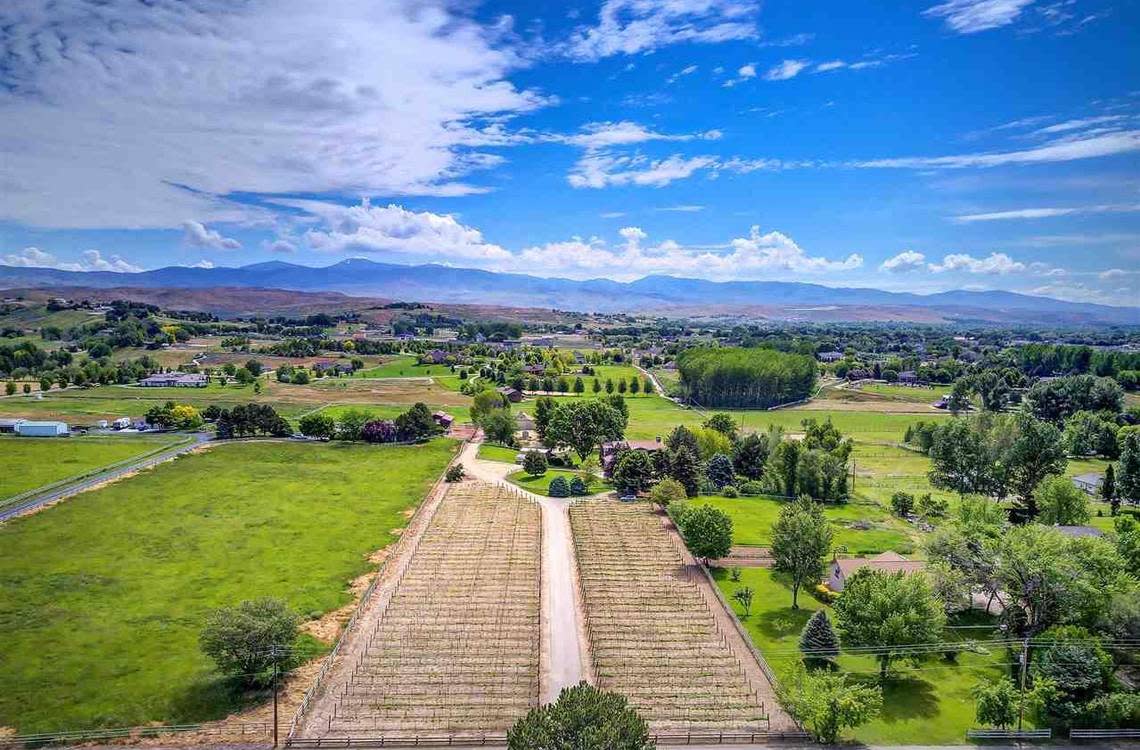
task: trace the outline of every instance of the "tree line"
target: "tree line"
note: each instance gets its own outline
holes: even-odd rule
[[[682,390],[687,399],[702,406],[712,407],[766,408],[807,398],[814,388],[816,377],[816,363],[813,357],[800,354],[789,354],[769,349],[723,348],[702,347],[685,350],[676,359]]]

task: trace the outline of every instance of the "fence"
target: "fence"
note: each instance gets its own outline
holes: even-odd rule
[[[292,739],[285,746],[302,750],[344,750],[350,748],[364,748],[387,747],[399,748],[414,747],[461,747],[502,746],[506,745],[506,733],[488,733],[463,735],[427,735],[411,737],[390,737],[381,735],[341,738]],[[671,733],[650,733],[650,739],[653,744],[677,746],[693,745],[770,744],[785,742],[805,742],[811,740],[807,732],[737,731],[706,731]]]
[[[195,733],[216,736],[251,735],[267,738],[272,734],[272,727],[270,722],[210,726],[197,724],[111,728],[95,730],[71,731],[10,736],[0,736],[0,748],[19,748],[30,746],[58,745],[108,740],[151,738],[169,734],[188,734]]]
[[[1052,729],[1022,730],[990,730],[968,730],[966,734],[968,739],[997,740],[1046,740],[1051,739]]]

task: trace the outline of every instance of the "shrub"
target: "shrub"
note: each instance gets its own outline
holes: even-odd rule
[[[542,452],[536,451],[529,451],[524,454],[523,468],[526,473],[532,476],[540,476],[546,473],[548,469],[548,465],[546,457]]]
[[[570,487],[565,478],[560,475],[551,480],[548,489],[549,496],[554,497],[570,497]]]
[[[915,503],[913,495],[901,491],[893,493],[890,500],[893,513],[900,517],[904,517],[908,515],[913,511]]]
[[[457,463],[448,468],[445,475],[445,481],[452,483],[458,482],[464,479],[465,475],[465,470],[463,464]]]
[[[736,498],[740,495],[736,487],[732,485],[726,485],[721,491],[723,496],[727,498]]]
[[[664,508],[668,508],[675,502],[683,503],[687,498],[684,487],[680,483],[673,479],[669,478],[665,478],[655,485],[650,492],[650,500]]]
[[[569,483],[569,491],[571,496],[583,496],[589,493],[588,487],[581,477],[577,476],[574,476]]]
[[[739,486],[739,494],[746,496],[758,496],[764,494],[764,486],[762,482],[758,481],[746,481]]]

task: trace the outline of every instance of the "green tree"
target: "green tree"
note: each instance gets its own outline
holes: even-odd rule
[[[772,539],[770,553],[774,561],[773,569],[786,574],[791,578],[793,595],[792,608],[798,610],[798,592],[803,585],[819,581],[823,576],[825,568],[824,559],[830,548],[832,540],[832,529],[823,514],[821,507],[805,496],[783,506],[776,521],[772,527]]]
[[[1140,432],[1121,430],[1122,437],[1120,447],[1120,458],[1117,466],[1115,479],[1116,487],[1116,494],[1120,497],[1134,502],[1140,500]]]
[[[657,483],[650,492],[650,500],[663,508],[667,508],[674,503],[683,503],[687,498],[684,486],[677,480],[667,477]]]
[[[982,726],[993,726],[1003,730],[1014,724],[1018,715],[1018,687],[1006,677],[995,680],[978,683],[972,691],[975,698],[975,711],[976,719]]]
[[[1067,464],[1067,459],[1060,431],[1055,425],[1032,417],[1026,414],[1018,414],[1016,422],[1016,436],[1011,445],[1002,453],[1001,460],[1009,476],[1010,488],[1018,495],[1022,506],[1031,518],[1037,515],[1037,508],[1033,493],[1040,482],[1050,475],[1063,473]]]
[[[717,453],[709,459],[706,469],[706,475],[708,479],[716,488],[720,489],[735,482],[735,474],[732,462],[728,455],[721,453]]]
[[[1110,512],[1112,516],[1118,515],[1120,507],[1120,501],[1116,493],[1115,469],[1113,464],[1109,464],[1106,468],[1104,478],[1099,488],[1102,499],[1110,505]]]
[[[788,497],[796,496],[799,457],[800,459],[800,445],[794,441],[782,441],[772,450],[767,467],[765,469],[765,475],[777,491]]]
[[[481,426],[487,439],[495,443],[510,447],[515,443],[514,435],[517,424],[514,417],[507,410],[497,409],[483,415],[481,421]]]
[[[800,636],[799,647],[807,664],[828,664],[839,655],[840,643],[825,610],[820,610],[815,612],[805,625]]]
[[[556,405],[553,398],[546,396],[542,396],[535,401],[534,412],[535,429],[540,442],[547,447],[554,447],[548,442],[547,435],[547,431],[550,419]]]
[[[653,468],[651,458],[647,452],[639,450],[625,450],[618,457],[612,472],[613,483],[620,493],[636,495],[649,489],[653,480]]]
[[[931,468],[927,476],[934,487],[951,490],[963,495],[970,494],[989,495],[994,493],[998,485],[994,470],[995,456],[983,430],[979,428],[977,420],[965,419],[952,419],[938,426],[934,431],[930,448]]]
[[[1078,489],[1068,477],[1058,476],[1051,476],[1042,481],[1034,492],[1034,501],[1039,513],[1039,522],[1048,525],[1081,525],[1087,523],[1091,516],[1088,497],[1082,490]]]
[[[511,404],[504,394],[496,390],[492,389],[483,391],[475,395],[470,410],[471,422],[482,425],[484,418],[491,414],[501,411],[509,410]]]
[[[734,447],[733,454],[733,464],[736,473],[746,477],[751,480],[759,480],[763,475],[769,452],[769,444],[766,436],[751,433],[738,440]]]
[[[824,744],[835,744],[842,730],[862,725],[877,716],[882,707],[882,692],[880,687],[855,684],[848,684],[846,675],[823,671],[808,672],[800,665],[795,672],[777,684],[777,697],[785,709],[810,732],[817,741]]]
[[[915,500],[912,494],[901,491],[897,491],[892,494],[890,501],[891,507],[894,514],[900,517],[907,517],[914,509]]]
[[[561,498],[570,496],[570,491],[569,484],[563,476],[559,475],[554,477],[550,482],[548,488],[548,496]]]
[[[733,600],[740,604],[745,618],[749,617],[754,595],[754,591],[751,587],[745,586],[735,590],[732,595]]]
[[[1118,516],[1114,521],[1114,540],[1116,548],[1129,570],[1136,571],[1140,570],[1140,524],[1132,515]]]
[[[507,735],[508,750],[652,750],[654,744],[650,738],[647,723],[628,703],[624,697],[582,682],[575,686],[562,689],[557,702],[532,709],[512,726]]]
[[[18,389],[17,384],[13,381],[8,381],[5,385],[5,389],[6,395],[11,396],[16,394]]]
[[[593,394],[597,394],[601,392],[602,388],[600,381],[594,377],[591,390],[592,389]]]
[[[702,559],[707,563],[711,559],[718,559],[727,555],[731,549],[733,534],[732,520],[725,512],[711,506],[701,505],[689,509],[682,516],[679,522],[681,535],[691,553],[696,557]]]
[[[582,378],[580,376],[575,378],[573,385],[573,392],[577,394],[581,394],[585,392],[585,384]]]
[[[624,430],[624,421],[620,412],[612,406],[600,400],[576,400],[557,404],[552,413],[546,431],[546,438],[549,443],[555,446],[563,445],[572,448],[582,460],[595,450],[602,442],[620,440]]]
[[[698,494],[700,481],[700,465],[696,455],[687,445],[668,451],[668,475],[683,485],[688,496],[693,497]]]
[[[532,476],[540,476],[546,473],[548,469],[548,464],[545,454],[540,451],[527,451],[524,456],[523,468],[526,473]]]
[[[322,438],[327,439],[332,437],[336,428],[335,420],[330,415],[320,412],[316,412],[302,417],[299,421],[299,428],[302,434],[311,437]]]
[[[201,650],[214,661],[220,670],[246,684],[265,684],[269,672],[277,661],[279,667],[287,661],[282,655],[289,652],[298,634],[298,619],[282,599],[265,598],[245,601],[234,607],[223,607],[209,614],[199,639]]]
[[[935,596],[926,575],[898,572],[891,573],[865,567],[860,569],[847,581],[842,595],[834,605],[838,633],[845,647],[878,649],[877,658],[880,665],[880,680],[888,678],[891,662],[904,655],[916,659],[914,646],[941,641],[946,618],[942,605]]]
[[[735,420],[727,413],[720,412],[714,414],[701,425],[705,428],[716,430],[732,440],[737,438],[739,427]]]

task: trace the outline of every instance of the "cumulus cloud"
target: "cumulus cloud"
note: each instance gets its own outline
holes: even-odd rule
[[[757,37],[756,18],[760,4],[747,0],[604,0],[596,23],[577,27],[563,50],[570,58],[580,61],[593,61],[616,55],[626,55],[649,52],[662,47],[682,42],[713,43]]]
[[[510,260],[511,254],[500,246],[486,241],[479,230],[460,224],[453,216],[424,212],[414,212],[397,205],[373,206],[367,199],[357,206],[345,206],[315,201],[289,201],[284,203],[306,211],[322,219],[325,227],[305,232],[304,239],[313,249],[330,252],[353,251],[379,251],[419,257],[435,257],[487,263]]]
[[[186,244],[193,247],[221,250],[239,250],[242,246],[238,240],[222,236],[218,231],[209,229],[200,222],[188,220],[182,223],[184,232],[183,239]]]
[[[1033,4],[1034,0],[949,0],[926,9],[923,14],[930,17],[942,18],[950,29],[961,34],[971,34],[1008,25],[1016,21],[1024,9]]]
[[[371,252],[390,254],[412,261],[425,256],[441,262],[493,270],[578,278],[606,277],[632,279],[656,272],[704,278],[763,278],[773,274],[803,275],[845,272],[861,267],[864,259],[857,252],[838,259],[810,255],[786,235],[775,231],[763,233],[755,226],[746,235],[715,246],[688,247],[667,239],[655,244],[648,243],[648,233],[638,226],[624,226],[617,231],[621,241],[612,244],[599,237],[572,237],[567,240],[529,246],[513,252],[487,240],[478,229],[460,223],[454,216],[410,211],[398,205],[374,206],[365,201],[355,206],[342,206],[317,201],[291,200],[287,204],[310,215],[321,225],[305,233],[303,240],[317,250],[352,253]]]
[[[33,268],[51,268],[60,270],[81,272],[92,271],[109,271],[129,273],[141,272],[142,268],[127,261],[117,254],[104,258],[100,251],[92,249],[83,252],[78,261],[73,262],[61,260],[54,255],[35,247],[27,247],[20,252],[0,256],[0,260],[4,265]]]
[[[482,27],[441,3],[410,3],[399,0],[341,0],[334,11],[307,0],[252,0],[240,3],[109,0],[74,0],[68,3],[2,3],[0,10],[6,56],[0,71],[0,100],[6,143],[0,171],[5,197],[0,204],[0,219],[51,227],[178,227],[188,215],[207,223],[265,218],[258,209],[224,199],[230,193],[350,192],[395,195],[459,195],[481,190],[464,178],[496,161],[481,151],[484,125],[544,106],[551,100],[538,91],[517,89],[506,77],[525,61],[503,43],[503,29]]]
[[[936,273],[953,272],[962,272],[976,274],[1001,275],[1026,270],[1026,265],[1018,261],[1014,261],[1008,254],[995,252],[984,258],[976,258],[968,254],[962,253],[949,254],[944,256],[941,263],[929,265],[930,270]]]
[[[924,270],[925,266],[925,254],[916,251],[906,250],[882,262],[879,267],[880,270],[890,273],[906,273]]]
[[[785,59],[780,63],[772,67],[764,74],[764,78],[769,81],[777,81],[788,80],[795,77],[806,68],[809,64],[808,60]]]

